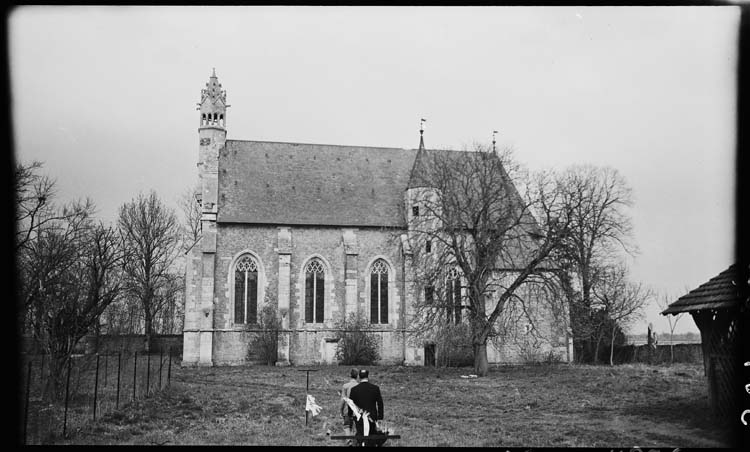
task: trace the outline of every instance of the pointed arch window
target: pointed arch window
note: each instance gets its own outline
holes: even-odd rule
[[[456,268],[451,268],[448,273],[446,281],[446,302],[447,322],[449,323],[454,322],[458,325],[461,321],[461,296],[460,275]]]
[[[375,324],[379,323],[388,324],[388,264],[382,259],[378,259],[372,266],[370,277],[370,292],[371,314],[371,323]]]
[[[258,282],[258,267],[256,262],[251,256],[245,255],[240,258],[235,267],[234,301],[235,305],[235,311],[234,320],[236,324],[257,323]]]
[[[324,318],[325,289],[324,274],[324,268],[319,259],[314,259],[307,264],[305,271],[305,323],[322,323]]]

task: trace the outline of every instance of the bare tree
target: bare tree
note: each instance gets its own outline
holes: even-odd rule
[[[571,328],[579,361],[586,345],[592,343],[591,339],[601,328],[600,316],[592,314],[593,305],[592,292],[597,285],[606,283],[601,273],[615,260],[620,250],[633,254],[637,252],[636,246],[631,242],[632,226],[626,209],[632,205],[632,193],[626,182],[616,169],[586,165],[572,167],[564,173],[562,184],[570,204],[571,213],[569,230],[562,247],[555,251],[555,260],[563,286],[571,287],[566,293],[570,297],[567,301],[571,318]]]
[[[182,297],[184,290],[184,277],[177,273],[169,273],[168,277],[168,281],[156,294],[162,308],[156,312],[153,321],[155,325],[154,332],[161,334],[174,334],[182,331],[180,320],[182,317],[182,312],[180,308],[183,303]]]
[[[15,217],[15,233],[14,248],[18,272],[16,277],[39,281],[39,273],[44,271],[44,266],[54,265],[49,262],[39,262],[32,257],[36,250],[41,231],[60,227],[60,223],[78,224],[89,218],[94,211],[93,201],[87,199],[67,204],[62,209],[54,206],[55,180],[40,173],[43,163],[35,161],[29,164],[18,163],[14,171]],[[18,303],[20,316],[25,317],[30,305],[38,294],[38,286],[24,284],[25,281],[19,281]],[[23,320],[20,325],[25,326]]]
[[[676,327],[678,322],[683,316],[684,312],[682,312],[675,315],[666,315],[670,332],[670,364],[674,363],[674,331]],[[670,303],[677,299],[677,297],[672,297],[667,293],[662,293],[658,296],[657,300],[659,306],[662,311],[667,309]]]
[[[63,216],[61,220],[49,223],[35,240],[27,257],[38,265],[38,271],[23,276],[24,285],[35,287],[26,291],[33,292],[26,319],[31,326],[31,333],[37,343],[49,357],[49,381],[48,394],[58,395],[63,371],[77,343],[87,334],[94,330],[104,309],[118,298],[122,291],[122,281],[120,271],[123,260],[123,253],[118,233],[113,228],[94,223],[88,216]]]
[[[653,292],[641,284],[629,281],[627,268],[621,264],[617,264],[606,269],[602,277],[603,283],[594,287],[592,291],[596,310],[600,310],[611,325],[610,351],[609,362],[613,366],[613,355],[616,327],[623,328],[631,321],[639,317],[643,308],[653,296]]]
[[[488,372],[487,343],[489,338],[497,335],[496,322],[508,303],[524,302],[515,292],[533,275],[545,272],[544,264],[552,251],[560,245],[570,221],[570,204],[553,172],[540,173],[530,178],[513,160],[509,150],[499,153],[475,143],[473,151],[419,151],[412,174],[409,193],[414,211],[408,212],[409,226],[408,246],[411,250],[415,283],[420,293],[415,304],[413,334],[423,335],[432,331],[442,323],[459,321],[465,314],[470,325],[475,374],[483,376]]]
[[[155,297],[162,306],[154,315],[152,319],[152,330],[154,334],[176,334],[182,331],[184,280],[182,276],[175,273],[169,273],[169,281],[162,290],[157,291]],[[141,334],[144,330],[144,314],[139,300],[132,297],[122,297],[117,302],[107,307],[102,316],[101,327],[102,334],[118,335],[127,334]]]
[[[18,320],[21,335],[26,335],[31,325],[31,315],[36,316],[35,325],[40,326],[38,317],[42,315],[42,311],[38,309],[42,295],[44,278],[60,265],[67,253],[47,253],[40,259],[43,232],[64,230],[71,245],[75,245],[74,236],[80,232],[95,210],[92,201],[87,199],[67,204],[61,208],[54,206],[55,184],[54,179],[40,173],[44,164],[35,161],[29,164],[18,163],[14,171],[15,217],[16,222],[14,246],[16,267]]]
[[[115,335],[132,334],[136,334],[142,331],[142,319],[143,317],[138,300],[127,297],[121,297],[121,299],[107,307],[102,315],[101,324],[103,334]]]
[[[153,333],[153,320],[169,299],[174,286],[173,265],[179,251],[180,236],[179,225],[173,210],[164,205],[155,192],[151,191],[148,195],[140,194],[136,198],[120,207],[118,223],[129,258],[125,263],[124,269],[127,280],[127,293],[140,302],[144,314],[145,346],[147,353],[151,348],[151,337]]]
[[[35,161],[29,164],[18,163],[14,171],[15,215],[16,230],[15,239],[15,252],[19,253],[35,236],[41,226],[56,219],[50,212],[49,206],[55,194],[54,187],[54,180],[45,175],[39,173],[43,165],[41,162]]]
[[[200,185],[186,188],[180,196],[178,200],[178,205],[183,215],[181,226],[182,240],[182,247],[184,252],[187,252],[198,240],[201,236],[201,204],[195,196],[200,193]]]

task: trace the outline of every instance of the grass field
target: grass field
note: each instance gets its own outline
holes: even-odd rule
[[[625,365],[611,366],[556,365],[494,367],[486,378],[465,379],[460,376],[471,373],[470,368],[370,367],[371,382],[380,385],[385,405],[385,418],[402,438],[388,441],[385,446],[574,447],[731,447],[728,429],[718,423],[709,411],[702,365],[677,364],[670,366]],[[114,445],[235,445],[344,446],[343,441],[331,440],[325,433],[342,434],[338,391],[347,378],[348,368],[343,366],[311,367],[318,370],[310,372],[309,391],[324,410],[305,425],[306,372],[296,367],[253,367],[173,368],[171,388],[148,399],[137,402],[85,426],[57,444]]]

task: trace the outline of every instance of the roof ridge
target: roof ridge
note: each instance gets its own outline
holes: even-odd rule
[[[279,141],[257,140],[226,139],[227,142],[232,141],[236,142],[257,143],[282,144],[303,145],[337,147],[357,148],[380,149],[384,149],[406,151],[416,151],[416,149],[402,148],[395,147],[377,146],[355,145],[330,144],[324,143],[315,143],[293,142]]]

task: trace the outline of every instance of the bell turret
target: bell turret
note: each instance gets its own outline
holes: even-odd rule
[[[226,104],[226,91],[222,89],[222,85],[218,81],[214,68],[208,82],[206,84],[206,88],[201,90],[201,100],[197,105],[200,112],[200,127],[217,127],[222,129],[226,127],[226,108],[230,106]]]

